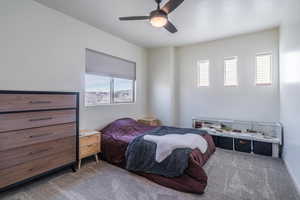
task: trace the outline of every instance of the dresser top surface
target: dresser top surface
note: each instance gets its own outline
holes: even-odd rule
[[[31,91],[21,90],[23,91],[19,90],[0,90],[0,94],[55,94],[53,95],[57,94],[72,95],[77,95],[80,93],[78,92],[73,92],[57,91]]]

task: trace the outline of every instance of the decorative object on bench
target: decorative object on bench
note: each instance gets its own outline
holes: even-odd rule
[[[138,122],[143,124],[146,125],[153,126],[157,126],[161,125],[159,120],[153,117],[148,117],[140,119],[139,118]]]
[[[5,190],[13,186],[20,184],[49,173],[64,167],[72,167],[73,171],[77,160],[78,123],[79,93],[73,92],[58,92],[14,91],[0,91],[0,191]]]
[[[244,152],[265,155],[275,157],[280,157],[280,153],[282,142],[282,127],[280,123],[272,122],[255,122],[251,121],[229,120],[209,118],[194,118],[193,121],[193,127],[206,130],[212,135],[216,146],[222,148],[226,149],[239,151]]]
[[[98,154],[99,153],[101,152],[101,145],[100,147],[101,141],[101,133],[97,131],[91,130],[82,130],[80,131],[79,148],[79,154],[78,169],[82,168],[81,167],[81,160],[84,158],[94,155],[96,160],[96,163],[99,163]]]

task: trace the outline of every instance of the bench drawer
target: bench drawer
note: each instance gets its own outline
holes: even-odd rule
[[[235,150],[238,151],[242,152],[251,153],[251,142],[250,140],[238,139],[234,139],[235,145]]]
[[[233,141],[234,142],[233,138],[219,136],[218,139],[218,144],[217,148],[218,147],[229,150],[233,150],[233,143],[234,145]]]
[[[75,108],[76,106],[76,95],[63,95],[39,94],[0,94],[0,112],[26,111],[33,110],[54,109],[71,108]]]
[[[264,142],[254,141],[253,144],[253,151],[256,155],[257,154],[268,156],[272,156],[273,151],[272,148],[272,143],[268,143]]]

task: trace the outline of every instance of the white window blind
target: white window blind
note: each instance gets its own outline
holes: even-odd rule
[[[106,104],[133,103],[135,100],[135,91],[136,69],[136,64],[133,62],[88,49],[86,49],[86,63],[85,86],[85,106],[94,106]]]
[[[119,58],[102,53],[87,49],[86,52],[86,71],[88,74],[92,74],[102,76],[108,76],[116,78],[120,78],[132,80],[136,80],[136,64],[133,62],[129,61]]]
[[[272,54],[268,53],[270,54],[258,54],[256,57],[256,85],[268,85],[272,84]]]
[[[202,87],[209,86],[210,82],[209,77],[210,76],[209,73],[209,60],[201,60],[203,61],[198,61],[198,74],[197,72],[198,78],[198,84],[197,82],[198,87]]]
[[[224,63],[224,86],[236,86],[238,85],[238,81],[237,64],[237,57],[232,57],[230,58],[225,58]]]

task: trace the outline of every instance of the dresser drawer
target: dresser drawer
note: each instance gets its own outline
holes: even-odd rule
[[[36,144],[58,139],[72,136],[76,136],[76,124],[74,123],[68,123],[70,124],[65,124],[53,126],[39,128],[27,129],[18,131],[14,131],[2,133],[0,133],[0,151],[2,151],[19,147]]]
[[[80,137],[80,147],[81,147],[93,144],[100,144],[100,136],[99,134],[95,134],[95,135],[86,136],[82,137]]]
[[[88,156],[96,154],[100,152],[100,147],[99,143],[97,144],[91,144],[86,146],[80,147],[80,156],[79,154],[80,159],[83,158],[87,157]]]
[[[17,165],[26,162],[40,158],[46,157],[55,154],[69,150],[73,151],[74,155],[76,154],[76,136],[71,136],[73,137],[69,137],[62,139],[52,141],[43,143],[40,143],[28,146],[18,148],[4,151],[0,151],[0,170],[3,169]]]
[[[4,114],[0,115],[0,135],[1,133],[2,132],[23,129],[38,127],[68,123],[77,121],[76,120],[76,111],[74,110],[62,110],[60,111],[54,111],[32,112],[19,113],[9,114]]]
[[[1,188],[26,179],[36,175],[38,175],[52,169],[62,166],[66,165],[75,161],[76,157],[73,150],[70,150],[63,152],[46,157],[30,161],[16,166],[1,170],[0,171],[0,188]]]
[[[34,110],[51,109],[71,108],[75,108],[76,106],[76,95],[61,95],[55,94],[57,95],[47,94],[0,94],[0,112],[22,111]]]

